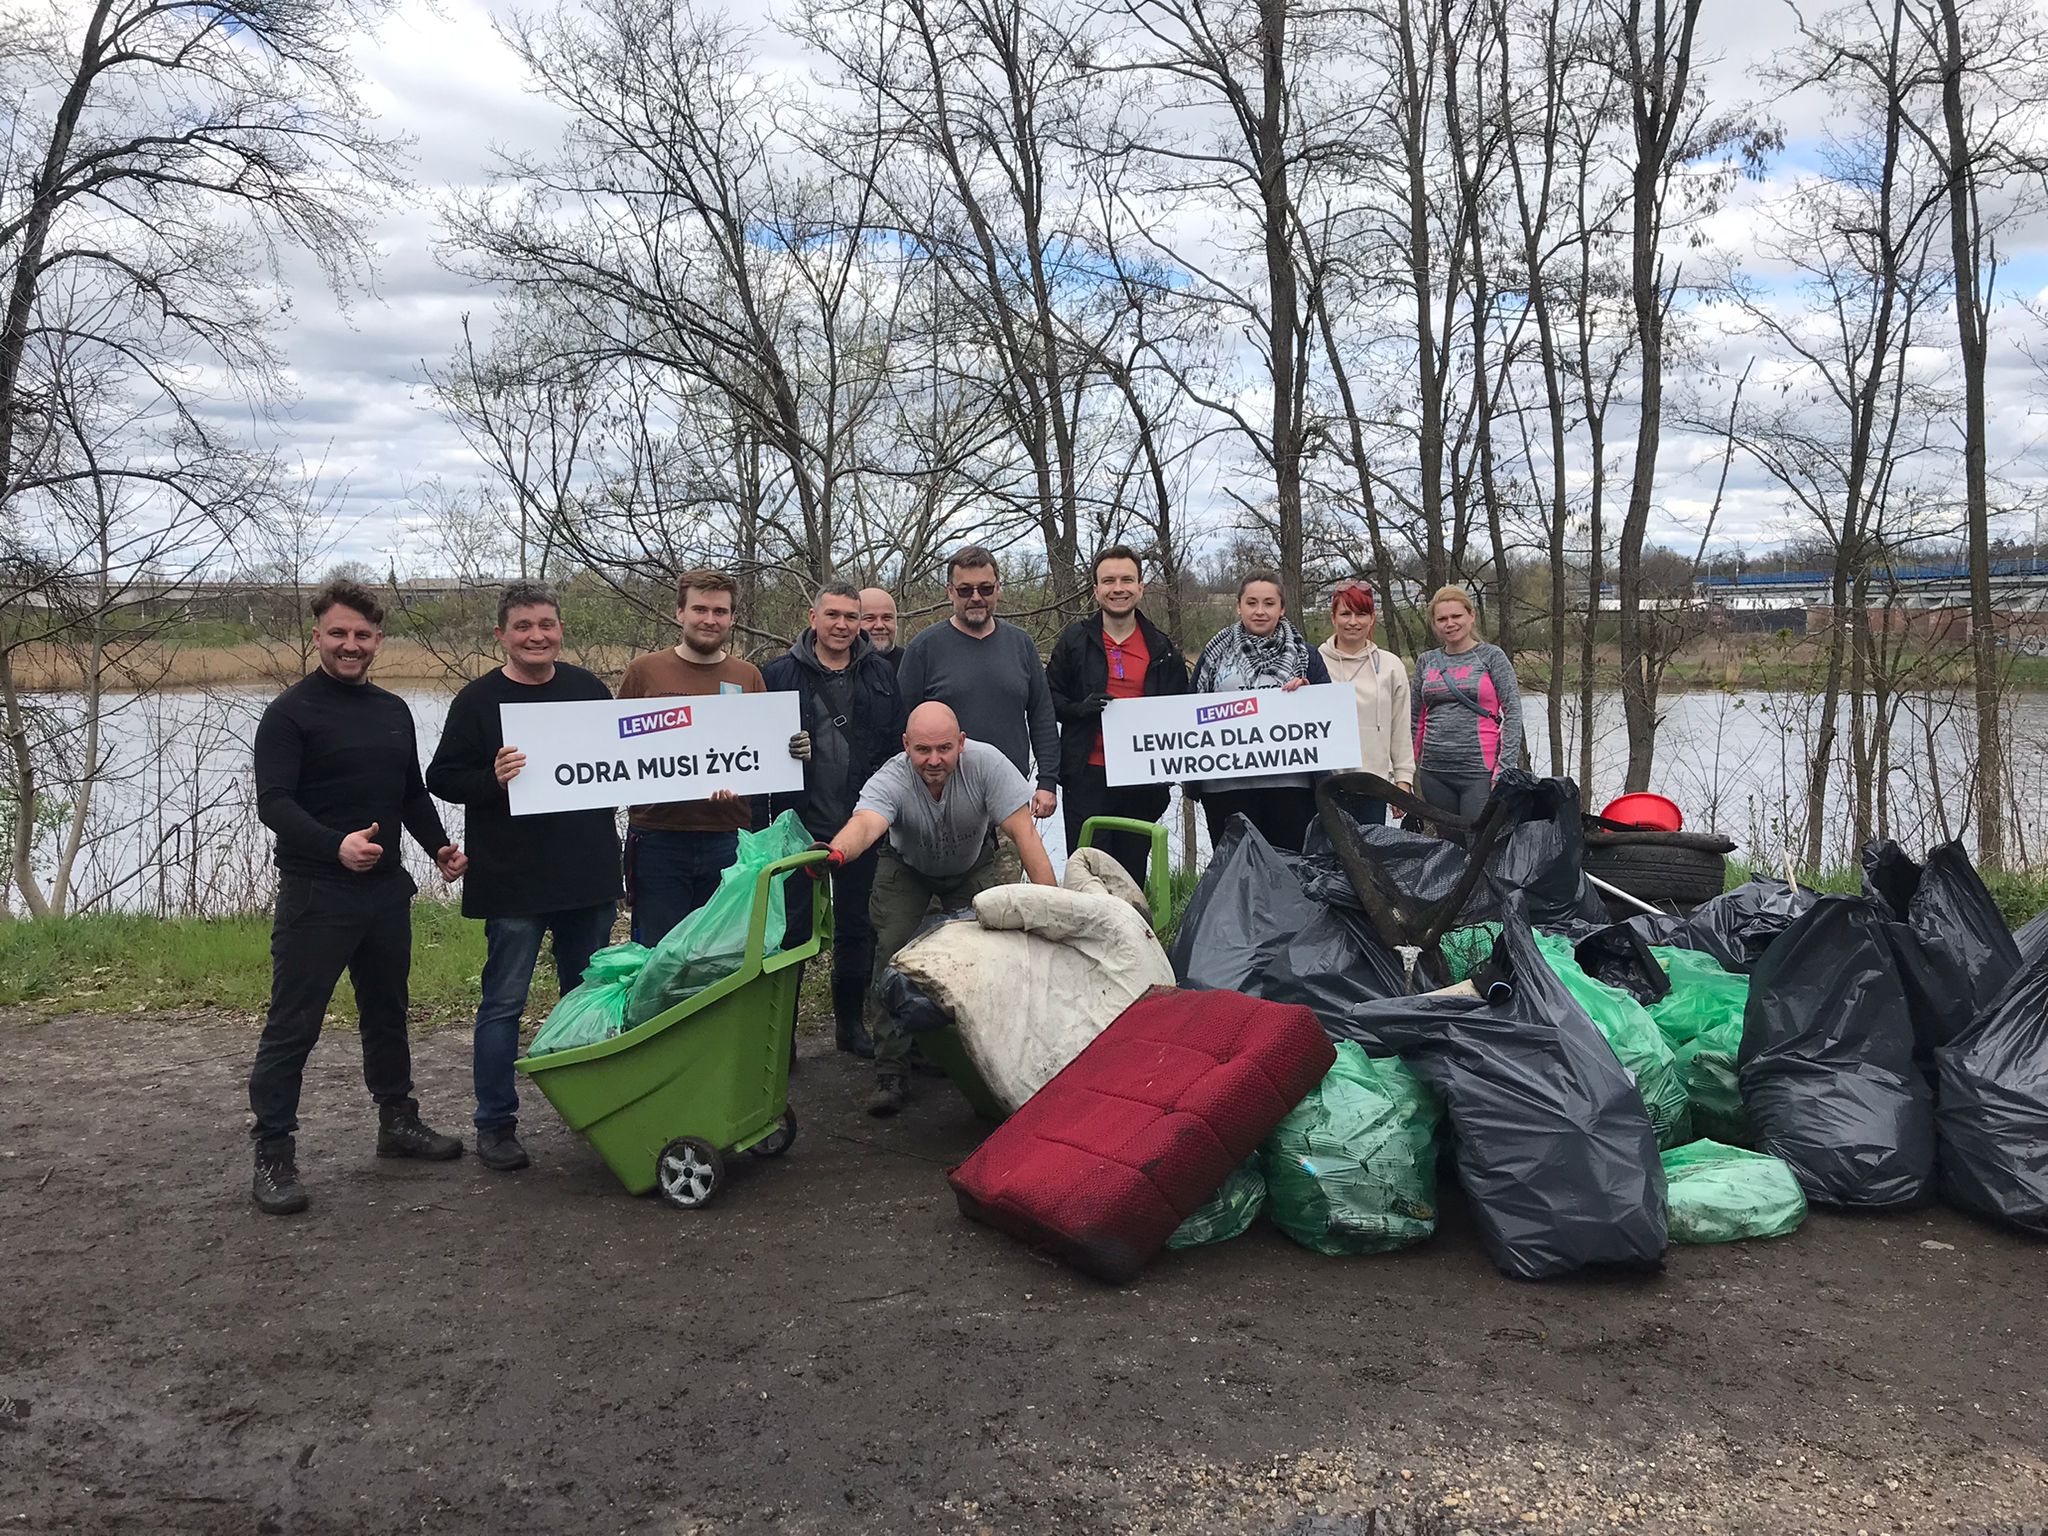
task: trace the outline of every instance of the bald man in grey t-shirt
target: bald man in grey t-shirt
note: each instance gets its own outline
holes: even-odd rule
[[[887,835],[869,902],[875,934],[874,986],[935,904],[944,912],[968,905],[980,891],[1002,883],[996,869],[994,832],[999,827],[1016,843],[1026,876],[1034,883],[1051,886],[1055,878],[1032,817],[1032,789],[1003,753],[982,743],[969,743],[950,708],[929,701],[912,710],[904,736],[904,754],[887,762],[869,779],[846,826],[831,839],[828,865],[851,862]],[[907,1100],[909,1039],[875,1003],[872,985],[870,1012],[878,1085],[868,1112],[883,1116],[897,1114]]]

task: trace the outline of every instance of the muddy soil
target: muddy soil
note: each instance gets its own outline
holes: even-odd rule
[[[351,1036],[338,1032],[315,1054],[300,1145],[313,1211],[275,1220],[248,1205],[241,1088],[254,1033],[244,1021],[143,1015],[0,1021],[0,1531],[230,1533],[1115,1532],[2032,1531],[2048,1509],[2048,1357],[2040,1315],[2048,1253],[1942,1210],[1875,1221],[1820,1214],[1783,1242],[1673,1251],[1662,1276],[1517,1285],[1492,1271],[1454,1205],[1435,1241],[1395,1258],[1332,1260],[1302,1252],[1266,1226],[1222,1247],[1166,1256],[1122,1291],[1077,1276],[958,1216],[943,1175],[977,1140],[977,1125],[944,1083],[921,1080],[913,1111],[891,1125],[867,1120],[853,1064],[810,1041],[793,1093],[803,1132],[780,1162],[745,1159],[714,1204],[692,1215],[629,1196],[544,1103],[528,1103],[529,1172],[377,1163]],[[429,1117],[454,1128],[467,1110],[466,1039],[447,1029],[420,1041],[417,1073]]]

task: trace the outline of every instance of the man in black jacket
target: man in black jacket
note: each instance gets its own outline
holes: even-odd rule
[[[508,658],[506,664],[467,684],[452,702],[425,782],[435,795],[466,808],[470,864],[463,897],[463,913],[485,921],[486,952],[474,1029],[473,1071],[478,1158],[495,1171],[527,1167],[528,1156],[517,1136],[516,1062],[521,1024],[543,941],[551,935],[560,994],[577,987],[592,954],[609,942],[621,889],[619,845],[614,811],[597,809],[511,817],[508,786],[526,764],[525,752],[503,738],[501,705],[606,700],[612,693],[592,672],[559,660],[563,633],[558,596],[547,586],[518,582],[501,593],[495,633]]]
[[[1075,848],[1085,820],[1098,815],[1154,821],[1166,810],[1170,793],[1164,784],[1108,787],[1105,775],[1101,717],[1111,699],[1184,694],[1189,690],[1188,670],[1180,647],[1140,611],[1144,590],[1141,560],[1130,547],[1115,544],[1099,552],[1093,564],[1093,592],[1099,612],[1067,626],[1057,638],[1047,665],[1047,676],[1061,733],[1059,782],[1068,850]],[[1128,833],[1110,833],[1100,843],[1143,887],[1150,849],[1149,840]]]
[[[407,1018],[413,881],[401,864],[397,836],[402,826],[432,856],[444,880],[461,879],[468,860],[448,837],[419,770],[414,722],[405,701],[367,681],[368,669],[381,643],[383,610],[366,588],[346,580],[325,586],[311,602],[319,668],[272,700],[259,723],[253,747],[258,814],[276,836],[275,861],[280,872],[272,940],[273,992],[250,1078],[255,1167],[252,1198],[268,1214],[290,1214],[309,1204],[296,1172],[294,1136],[303,1072],[339,977],[346,968],[356,996],[366,1084],[380,1111],[377,1156],[447,1160],[461,1156],[461,1142],[423,1125],[412,1092]]]
[[[897,752],[905,722],[895,670],[862,631],[862,593],[847,582],[835,581],[822,585],[810,611],[811,625],[790,650],[762,669],[768,691],[793,691],[799,695],[802,724],[811,741],[802,790],[772,796],[771,813],[792,809],[815,838],[828,839],[847,824],[866,779]],[[833,949],[832,995],[838,1048],[867,1058],[874,1048],[863,1022],[864,1001],[871,979],[874,933],[868,910],[878,855],[872,850],[832,871]],[[787,882],[788,946],[803,943],[810,935],[811,882]]]

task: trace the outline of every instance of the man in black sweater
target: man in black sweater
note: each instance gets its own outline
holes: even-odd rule
[[[801,723],[811,742],[801,790],[772,796],[770,814],[794,809],[814,838],[828,839],[847,823],[869,777],[900,750],[905,714],[898,695],[896,673],[862,630],[863,595],[849,583],[829,580],[820,589],[810,611],[810,625],[789,652],[762,668],[767,689],[798,694]],[[832,994],[837,1048],[868,1059],[874,1047],[863,1022],[866,998],[872,980],[874,935],[868,908],[879,856],[872,851],[831,871],[833,914]],[[811,929],[811,881],[789,880],[786,885],[787,921],[785,945],[792,948],[808,940]]]
[[[340,974],[347,969],[357,1000],[366,1084],[380,1111],[377,1156],[447,1160],[461,1156],[461,1142],[425,1127],[413,1098],[407,1016],[411,937],[409,905],[417,887],[402,866],[396,836],[401,827],[432,855],[444,880],[461,879],[468,861],[448,837],[419,772],[414,722],[405,701],[366,681],[381,639],[382,608],[364,586],[343,580],[324,587],[311,602],[319,668],[272,700],[257,729],[253,753],[259,817],[275,833],[279,887],[272,938],[273,994],[249,1081],[255,1155],[253,1198],[266,1213],[287,1214],[305,1209],[309,1201],[296,1172],[294,1136],[303,1072]]]
[[[550,934],[560,993],[577,987],[592,955],[609,941],[622,884],[615,812],[601,808],[512,818],[507,787],[526,764],[525,753],[503,739],[501,705],[610,699],[610,690],[590,671],[558,660],[564,636],[558,598],[548,586],[518,582],[501,593],[495,635],[508,656],[507,664],[467,684],[452,702],[425,780],[438,797],[466,807],[470,866],[462,897],[464,914],[484,920],[487,950],[475,1023],[473,1068],[478,1157],[498,1172],[524,1168],[529,1159],[516,1134],[517,1098],[515,1072],[521,1022],[542,943]]]

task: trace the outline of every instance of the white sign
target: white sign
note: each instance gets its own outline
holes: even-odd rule
[[[1102,715],[1106,780],[1111,786],[1180,781],[1256,777],[1357,768],[1361,761],[1355,694],[1348,682],[1286,690],[1274,689],[1113,700]]]
[[[802,727],[797,693],[767,693],[500,705],[503,740],[526,754],[526,765],[507,787],[511,815],[518,816],[593,808],[702,799],[721,789],[745,796],[802,789],[803,764],[789,757],[788,742]]]

